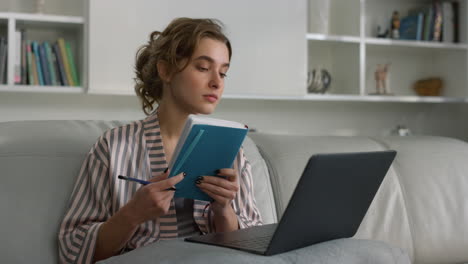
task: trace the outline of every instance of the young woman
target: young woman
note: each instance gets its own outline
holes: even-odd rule
[[[136,57],[136,93],[140,98],[147,118],[105,132],[91,149],[83,164],[70,199],[70,205],[61,225],[58,237],[60,261],[64,263],[90,263],[132,250],[160,240],[212,232],[230,231],[261,224],[261,218],[254,199],[250,165],[240,149],[233,168],[220,168],[219,172],[224,178],[206,175],[196,185],[214,199],[213,203],[182,198],[174,198],[174,191],[166,190],[183,180],[184,173],[169,178],[167,169],[184,124],[189,114],[212,114],[222,96],[226,74],[229,68],[232,52],[230,43],[217,20],[180,18],[171,22],[163,32],[153,31],[147,44],[140,48]],[[153,182],[144,186],[131,182],[118,179],[119,174]]]

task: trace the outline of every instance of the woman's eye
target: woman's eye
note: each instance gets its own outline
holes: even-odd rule
[[[221,78],[225,78],[228,76],[224,73],[220,73]]]
[[[199,66],[198,69],[201,71],[208,71],[208,68],[203,67]]]

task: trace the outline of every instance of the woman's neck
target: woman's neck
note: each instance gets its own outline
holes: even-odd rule
[[[182,132],[185,123],[187,119],[189,114],[183,111],[174,105],[169,103],[161,103],[158,108],[158,116],[160,127],[161,133],[166,139],[173,140],[171,139],[178,140]]]

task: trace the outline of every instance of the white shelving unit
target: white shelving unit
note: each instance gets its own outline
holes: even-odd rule
[[[328,92],[323,95],[316,94],[305,95],[304,100],[330,100],[353,101],[390,102],[429,102],[433,103],[460,102],[468,102],[468,55],[467,32],[467,0],[459,0],[460,30],[460,43],[451,43],[386,39],[376,38],[378,24],[384,29],[390,26],[392,11],[397,10],[400,14],[400,18],[404,17],[409,10],[431,4],[433,0],[308,0],[308,32],[305,37],[308,44],[308,70],[323,68],[329,71],[332,77],[332,82]],[[444,85],[442,96],[433,97],[419,96],[411,89],[415,81],[431,77],[439,77],[443,79]],[[394,95],[369,95],[375,91],[374,73],[377,64],[391,63],[388,84],[391,91]]]
[[[39,14],[20,13],[8,12],[0,12],[0,34],[7,35],[8,45],[7,78],[7,84],[0,85],[0,91],[15,92],[44,92],[49,93],[53,92],[64,93],[85,93],[85,86],[48,86],[26,85],[19,85],[14,83],[14,62],[17,45],[15,38],[15,32],[17,29],[26,30],[28,39],[40,41],[47,41],[54,42],[58,37],[62,37],[70,42],[72,52],[75,56],[75,61],[81,84],[86,83],[84,72],[85,72],[87,62],[85,54],[84,41],[85,37],[84,32],[85,19],[82,17]]]

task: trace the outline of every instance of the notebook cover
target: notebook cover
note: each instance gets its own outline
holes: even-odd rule
[[[184,144],[171,169],[169,178],[183,172],[187,174],[183,180],[176,185],[175,197],[181,197],[207,201],[212,201],[212,198],[199,189],[195,182],[199,176],[215,176],[218,169],[227,168],[231,168],[238,152],[247,133],[247,129],[196,124],[192,128]]]

